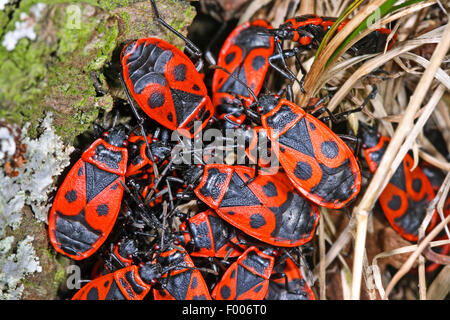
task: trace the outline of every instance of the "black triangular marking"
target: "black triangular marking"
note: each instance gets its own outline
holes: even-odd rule
[[[193,270],[187,270],[185,271],[180,273],[176,275],[170,275],[169,273],[169,278],[168,282],[166,286],[166,290],[177,300],[185,300],[189,286]]]
[[[240,265],[239,264],[237,268],[236,289],[236,298],[239,298],[240,295],[247,292],[255,286],[265,281],[264,279],[257,275],[256,275]]]
[[[119,177],[118,175],[98,168],[90,163],[86,162],[86,192],[87,204],[96,196]]]
[[[255,195],[248,186],[244,185],[243,180],[239,177],[237,173],[234,172],[227,190],[220,204],[220,207],[229,207],[244,206],[261,205],[261,203]]]
[[[172,98],[176,114],[177,119],[177,125],[179,125],[185,121],[194,111],[203,99],[205,96],[193,94],[188,92],[175,89],[171,88]]]

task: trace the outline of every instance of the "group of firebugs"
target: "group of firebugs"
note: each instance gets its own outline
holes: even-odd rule
[[[329,119],[344,118],[349,112],[320,119],[316,117],[326,110],[321,101],[309,107],[314,110],[310,114],[292,102],[292,82],[298,81],[303,91],[302,82],[287,68],[286,60],[305,50],[316,49],[336,19],[307,15],[291,18],[275,29],[265,20],[256,20],[238,25],[223,43],[214,70],[210,97],[204,81],[202,53],[195,45],[160,18],[156,4],[151,0],[157,21],[185,40],[187,55],[165,40],[151,37],[134,41],[123,47],[120,58],[122,69],[120,77],[138,124],[133,127],[125,124],[114,125],[87,148],[65,177],[55,196],[48,220],[50,240],[56,251],[77,261],[96,255],[98,259],[86,284],[72,298],[77,300],[142,299],[169,300],[209,300],[316,299],[306,280],[308,267],[304,257],[319,220],[319,206],[334,209],[344,208],[354,201],[361,189],[361,172],[354,150],[327,126]],[[392,227],[406,240],[417,241],[417,232],[429,204],[443,180],[442,172],[425,163],[411,171],[414,159],[407,155],[379,199],[382,210]],[[231,165],[223,163],[210,163],[202,155],[198,165],[174,163],[172,150],[184,139],[175,142],[170,139],[174,131],[191,140],[210,127],[221,129],[230,128],[242,130],[246,143],[242,148],[250,160],[248,165]],[[375,172],[390,139],[377,134],[377,129],[360,123],[363,154],[371,172]],[[396,36],[386,45],[390,29],[379,28],[354,45],[348,53],[359,54],[380,52],[394,44]],[[291,84],[276,94],[260,94],[269,70],[275,70]],[[265,170],[274,169],[271,163],[255,157],[262,131],[267,138],[279,164],[271,174],[261,174]],[[297,42],[297,49],[283,50],[283,41]],[[433,228],[440,218],[435,214],[427,230]],[[450,201],[446,201],[445,213],[450,212]],[[345,25],[345,21],[338,26],[338,31]]]

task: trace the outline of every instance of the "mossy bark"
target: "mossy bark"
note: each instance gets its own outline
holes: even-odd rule
[[[26,38],[20,39],[12,51],[0,43],[0,118],[22,126],[26,123],[31,123],[27,133],[32,136],[39,135],[38,124],[48,111],[53,113],[55,130],[67,145],[74,144],[76,136],[91,128],[101,109],[108,111],[112,109],[117,98],[125,98],[117,78],[117,72],[120,68],[118,57],[123,44],[134,39],[152,36],[160,37],[180,47],[184,45],[182,41],[155,22],[150,1],[114,0],[60,1],[42,0],[46,5],[38,19],[30,12],[30,8],[37,4],[38,0],[20,0],[9,3],[0,12],[0,41],[4,40],[5,34],[16,29],[18,22],[24,22],[22,13],[27,13],[29,25],[33,25],[37,37],[33,40]],[[30,209],[26,207],[22,224],[18,229],[10,232],[20,241],[27,233],[35,237],[34,246],[42,267],[42,272],[24,279],[25,290],[22,297],[26,299],[54,299],[58,297],[58,287],[65,277],[64,268],[69,264],[68,260],[55,253],[48,241],[47,229],[45,224],[34,221]],[[188,2],[181,0],[157,0],[158,7],[165,20],[185,35],[196,13],[194,8]]]

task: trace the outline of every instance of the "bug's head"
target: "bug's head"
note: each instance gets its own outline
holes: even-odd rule
[[[378,144],[380,137],[380,135],[377,130],[376,127],[372,127],[360,121],[359,124],[359,130],[358,135],[362,140],[362,148],[365,149],[373,147]]]
[[[138,250],[136,242],[132,239],[126,239],[120,243],[118,247],[118,252],[121,257],[128,258],[134,255],[138,252]]]
[[[127,131],[128,131],[124,126],[120,125],[118,125],[107,131],[103,133],[103,139],[108,143],[114,146],[119,147],[126,147],[128,144],[128,136]]]
[[[162,269],[161,264],[148,262],[141,265],[140,266],[139,271],[139,275],[144,282],[148,284],[154,284],[157,279],[161,277],[162,273]]]
[[[276,107],[279,101],[280,97],[277,95],[261,95],[259,98],[259,104],[258,109],[257,111],[261,114],[266,114]]]

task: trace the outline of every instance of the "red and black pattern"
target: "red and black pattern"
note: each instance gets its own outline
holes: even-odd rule
[[[213,115],[214,109],[201,76],[189,58],[176,47],[162,40],[155,38],[146,38],[137,40],[125,46],[122,51],[121,56],[123,75],[126,85],[132,96],[147,115],[170,130],[178,130],[182,134],[191,138],[199,131],[204,128]],[[202,124],[195,133],[194,121],[198,121]]]
[[[198,198],[216,211],[219,216],[232,225],[247,234],[264,242],[277,246],[292,247],[301,245],[311,240],[319,218],[319,212],[316,206],[298,194],[286,175],[282,171],[272,175],[258,175],[253,182],[246,184],[256,173],[255,169],[243,166],[233,166],[218,164],[210,164],[205,166],[203,177],[194,191]]]
[[[329,208],[338,209],[343,207],[356,197],[360,190],[361,178],[359,167],[352,151],[343,140],[322,122],[293,103],[285,99],[277,100],[273,97],[269,103],[276,106],[261,117],[262,126],[266,129],[272,144],[272,150],[277,156],[281,165],[293,184],[303,195],[316,204]]]
[[[418,230],[425,216],[428,205],[435,195],[431,184],[427,177],[420,167],[416,167],[412,172],[411,170],[415,161],[408,153],[393,175],[388,184],[379,197],[379,202],[386,217],[393,228],[404,238],[409,241],[417,241],[418,237]],[[391,138],[381,136],[374,130],[365,126],[361,126],[361,134],[363,142],[364,156],[371,172],[375,172],[382,158]],[[435,212],[427,230],[431,230],[436,225],[438,216]]]
[[[97,278],[91,281],[80,289],[73,297],[72,300],[142,300],[147,295],[151,288],[151,285],[145,282],[140,275],[141,270],[138,266],[134,265],[123,268],[116,271]]]
[[[315,296],[312,290],[305,281],[301,271],[292,259],[288,257],[284,263],[275,264],[272,275],[270,279],[268,292],[265,298],[267,300],[315,300]]]
[[[218,60],[217,65],[227,70],[253,90],[256,95],[258,95],[262,87],[269,65],[268,58],[274,53],[274,39],[263,32],[272,28],[269,23],[263,20],[254,20],[256,21],[243,23],[233,30],[224,43],[221,49]],[[254,102],[254,98],[249,93],[246,87],[240,83],[226,72],[220,69],[216,69],[213,76],[212,89],[213,94],[212,96],[217,115],[221,118],[227,116],[229,120],[238,124],[242,124],[246,117],[242,112],[242,100],[246,106]]]
[[[128,157],[127,149],[122,144],[127,141],[123,129],[113,129],[105,139],[99,138],[85,151],[69,172],[59,189],[54,200],[48,219],[50,240],[57,251],[74,259],[79,260],[89,257],[103,244],[113,227],[120,209],[123,193],[123,187],[121,183],[124,183]]]
[[[211,300],[208,288],[204,279],[200,271],[196,269],[194,264],[188,253],[184,250],[176,249],[172,249],[161,254],[157,261],[163,265],[169,265],[175,262],[178,266],[178,267],[163,274],[160,278],[160,283],[165,285],[153,289],[154,299],[157,300]]]
[[[207,211],[199,213],[189,219],[187,223],[185,221],[180,227],[181,233],[178,238],[183,246],[193,243],[193,247],[190,255],[194,257],[211,257],[224,258],[225,256],[232,257],[236,257],[241,255],[242,251],[236,248],[239,241],[233,229],[225,222],[212,210],[207,210]]]
[[[226,271],[219,282],[213,290],[211,296],[217,300],[263,300],[267,294],[269,286],[269,279],[272,273],[274,267],[275,261],[274,257],[252,246],[247,249]]]

